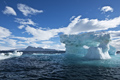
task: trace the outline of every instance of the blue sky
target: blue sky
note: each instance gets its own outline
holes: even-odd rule
[[[120,1],[118,0],[114,1],[114,0],[68,0],[0,0],[0,50],[12,49],[17,48],[24,48],[28,46],[30,46],[41,47],[46,48],[65,49],[63,44],[60,43],[59,36],[61,34],[78,34],[82,32],[101,31],[108,31],[112,36],[113,41],[111,42],[111,46],[112,45],[118,49],[119,49],[120,43],[120,17],[120,4],[119,6]]]

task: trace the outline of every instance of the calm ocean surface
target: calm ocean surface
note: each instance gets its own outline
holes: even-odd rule
[[[113,56],[112,59],[108,60],[87,60],[74,55],[58,54],[32,54],[30,55],[23,55],[19,57],[15,57],[2,60],[0,60],[0,80],[120,80],[120,55]]]

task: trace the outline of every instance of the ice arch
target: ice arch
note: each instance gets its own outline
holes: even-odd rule
[[[84,56],[85,58],[92,59],[109,59],[111,58],[109,54],[109,53],[112,54],[116,54],[111,52],[114,51],[115,53],[115,50],[112,46],[111,49],[114,49],[110,51],[109,43],[111,40],[110,34],[106,32],[90,32],[88,33],[84,33],[77,35],[64,35],[66,34],[60,35],[60,41],[65,44],[66,49],[66,53],[73,54],[80,54]],[[85,48],[82,47],[85,45],[89,47],[87,51]]]

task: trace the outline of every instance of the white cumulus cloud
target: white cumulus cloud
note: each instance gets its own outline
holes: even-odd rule
[[[42,10],[38,10],[30,7],[24,4],[17,4],[17,8],[22,12],[24,16],[33,15],[37,14],[38,13],[42,13],[44,11]]]
[[[58,33],[71,34],[78,34],[82,32],[90,32],[95,31],[106,30],[110,28],[114,28],[119,26],[120,24],[120,17],[112,18],[114,19],[105,20],[91,19],[85,18],[81,19],[81,16],[77,16],[79,17],[73,18],[75,19],[70,22],[72,23],[69,23],[67,27],[60,28],[56,29],[51,29],[45,30],[41,28],[37,27],[38,28],[32,27],[27,25],[25,29],[28,34],[32,35],[32,37],[25,38],[24,40],[28,43],[38,41],[44,40],[48,40],[50,39],[58,36]],[[18,38],[22,39],[21,37]],[[43,43],[45,43],[44,41]]]
[[[70,19],[71,22],[75,17],[76,16],[72,16]]]
[[[15,47],[11,47],[0,45],[0,50],[6,50],[17,49]]]
[[[76,17],[72,22],[71,20],[71,24],[70,22],[68,26],[63,28],[63,32],[66,34],[77,34],[83,32],[90,32],[95,31],[106,30],[110,28],[114,28],[119,26],[120,24],[120,17],[112,18],[114,19],[103,20],[93,19],[85,18],[81,19],[81,16]]]
[[[2,38],[9,37],[11,34],[11,32],[9,31],[10,30],[0,26],[0,38]]]
[[[28,25],[36,26],[35,25],[37,24],[35,23],[30,19],[27,19],[15,18],[15,22],[19,23],[20,25],[18,27],[19,29],[23,29],[24,28]]]
[[[51,44],[55,42],[51,41],[44,41],[41,43],[46,44]]]
[[[11,46],[16,46],[17,44],[16,45],[16,40],[12,39],[8,39],[10,38],[3,40],[7,42],[5,43],[9,43],[7,44]]]
[[[112,40],[110,43],[110,45],[111,45],[116,48],[116,49],[120,51],[120,39],[114,39],[116,40]]]
[[[37,24],[35,23],[30,19],[26,19],[16,18],[15,21],[16,22],[22,25],[31,25],[35,26]]]
[[[107,32],[111,34],[112,42],[111,40],[110,45],[114,46],[117,50],[120,50],[120,30],[116,31],[109,31]]]
[[[101,11],[104,13],[109,12],[107,11],[112,12],[113,12],[113,8],[109,6],[105,6],[101,8]]]
[[[3,14],[13,15],[16,16],[17,15],[15,11],[12,7],[6,6],[4,12],[3,10]]]
[[[19,29],[22,29],[26,26],[23,25],[18,26]]]
[[[24,29],[26,29],[26,33],[27,32],[32,35],[33,35],[34,39],[39,40],[48,40],[53,37],[54,37],[58,34],[59,30],[58,32],[59,29],[53,29],[47,30],[43,30],[40,28],[35,28],[28,26]]]
[[[118,38],[120,39],[120,30],[116,31],[108,31],[111,35],[113,39]]]

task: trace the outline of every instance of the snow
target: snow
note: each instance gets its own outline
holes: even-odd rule
[[[116,52],[115,48],[114,48],[110,46],[109,48],[109,42],[111,41],[111,37],[109,33],[105,32],[87,32],[89,33],[84,33],[76,35],[68,35],[64,34],[60,35],[60,41],[65,44],[66,49],[66,53],[69,54],[80,54],[84,56],[84,58],[91,59],[108,59],[112,58],[110,56],[111,54],[115,54],[115,50]],[[87,50],[86,48],[85,50],[84,45],[89,47]]]

